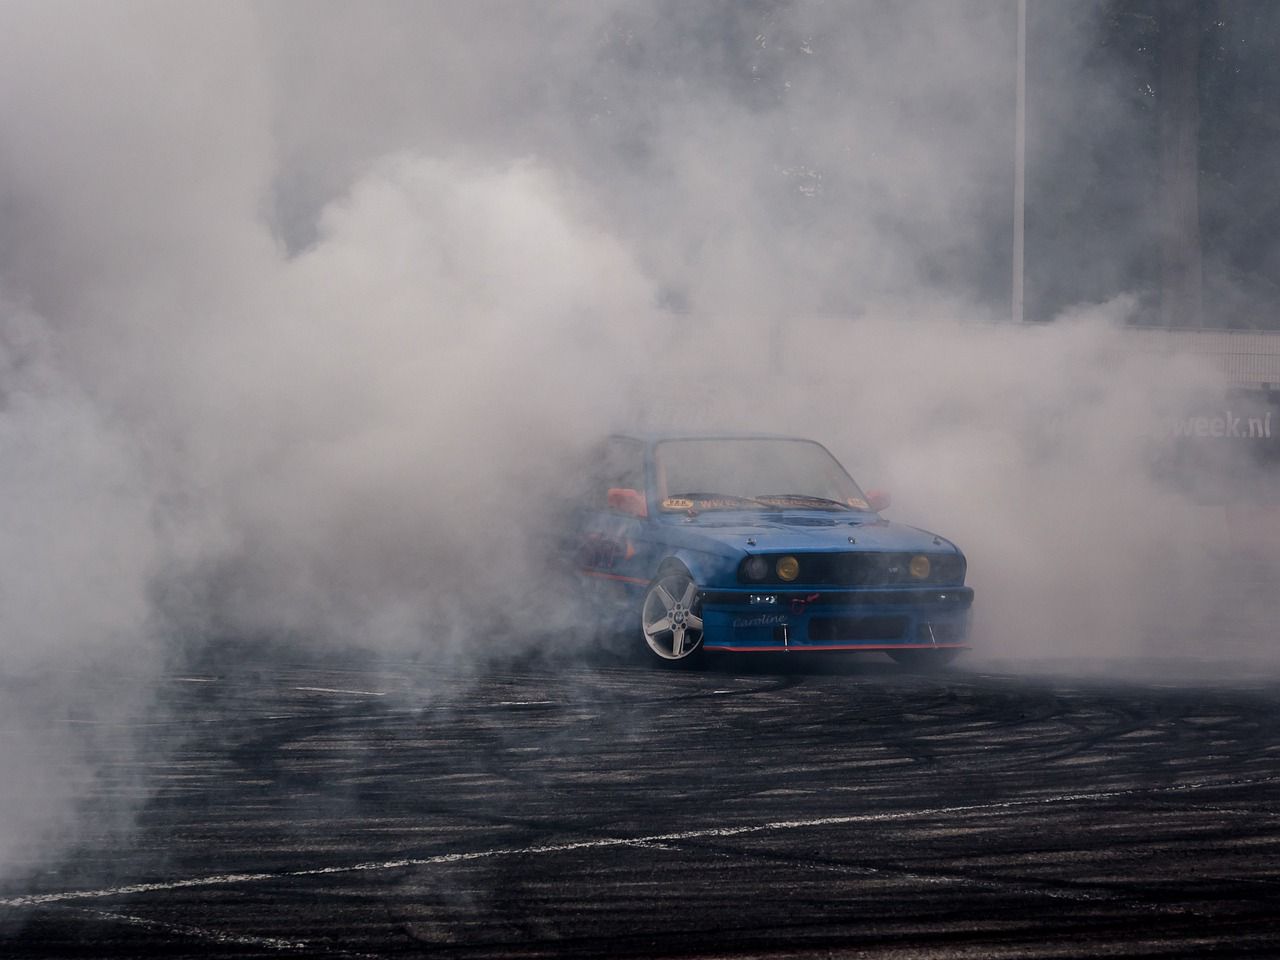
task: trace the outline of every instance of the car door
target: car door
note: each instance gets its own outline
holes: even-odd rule
[[[650,520],[644,482],[644,443],[631,438],[611,437],[600,447],[591,464],[577,551],[577,564],[591,595],[608,607],[629,609],[637,602],[652,573],[647,567]]]

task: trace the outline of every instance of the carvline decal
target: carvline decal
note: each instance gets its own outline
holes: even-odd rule
[[[760,614],[755,616],[737,617],[732,622],[732,628],[738,628],[785,625],[788,621],[787,616],[783,614]]]

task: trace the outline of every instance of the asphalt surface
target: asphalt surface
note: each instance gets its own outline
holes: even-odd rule
[[[0,892],[0,957],[426,956],[871,957],[1280,956],[1280,680],[1265,676],[1207,683],[1193,664],[1179,675],[1145,680],[962,664],[941,675],[912,675],[879,658],[818,662],[724,660],[692,673],[616,663],[510,663],[471,673],[418,661],[274,653],[236,646],[169,673],[114,757],[106,750],[86,810],[126,795],[138,802],[133,828],[89,829],[70,852],[8,881]]]

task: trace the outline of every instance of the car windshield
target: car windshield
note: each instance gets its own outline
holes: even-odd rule
[[[776,509],[780,507],[836,510],[867,509],[866,497],[842,467],[824,447],[812,441],[778,438],[716,438],[661,441],[654,450],[659,499],[664,510],[750,509]]]

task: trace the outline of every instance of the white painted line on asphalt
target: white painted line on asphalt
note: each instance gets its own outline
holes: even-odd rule
[[[545,705],[555,705],[558,701],[548,700],[529,700],[527,701],[498,701],[493,705],[498,706],[522,706]]]
[[[911,820],[1144,796],[1154,796],[1208,790],[1280,784],[1280,776],[1262,778],[1204,781],[1158,787],[1140,787],[911,810],[775,821],[745,825],[705,828],[635,837],[609,837],[553,844],[482,850],[271,873],[227,874],[89,890],[67,891],[0,899],[0,907],[22,908],[87,899],[97,899],[201,887],[212,887],[256,882],[301,879],[351,873],[382,871],[517,856],[534,856],[630,846],[649,846],[695,840],[726,838],[781,831]]]
[[[365,696],[373,696],[378,697],[385,696],[386,692],[365,691],[344,689],[328,688],[305,686],[295,686],[293,689],[300,691],[350,695]]]
[[[189,887],[214,886],[275,879],[282,875],[266,873],[251,874],[232,874],[210,877],[145,884],[128,885],[110,889],[46,894],[0,900],[0,906],[21,907],[64,902],[80,899],[95,899],[121,895],[182,889]]]

